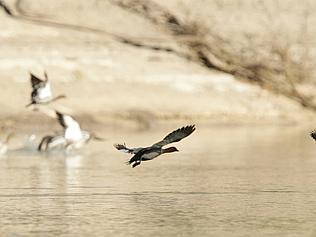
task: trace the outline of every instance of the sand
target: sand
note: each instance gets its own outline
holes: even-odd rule
[[[1,31],[0,36],[0,83],[1,91],[0,104],[1,108],[0,117],[2,124],[18,127],[31,127],[38,126],[39,130],[58,125],[54,119],[24,106],[29,102],[31,89],[29,78],[29,71],[41,77],[45,69],[51,81],[54,95],[65,94],[67,98],[46,107],[71,114],[89,126],[138,126],[146,128],[162,122],[179,121],[186,123],[280,124],[299,124],[308,122],[314,117],[313,113],[303,108],[296,102],[285,97],[263,89],[256,85],[238,80],[231,75],[207,69],[198,64],[168,52],[153,50],[121,43],[114,35],[121,34],[134,38],[154,39],[167,45],[173,44],[166,33],[142,18],[110,4],[96,1],[90,4],[83,1],[66,1],[62,3],[43,3],[39,6],[31,1],[22,1],[22,7],[36,19],[45,12],[44,19],[89,27],[103,31],[103,33],[95,33],[52,26],[11,18],[0,10]],[[7,1],[12,5],[13,1]],[[99,4],[97,8],[94,4]]]

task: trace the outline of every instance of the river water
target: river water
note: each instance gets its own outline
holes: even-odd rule
[[[115,142],[125,142],[132,146],[149,145],[157,141],[170,131],[169,127],[140,132],[117,131],[106,134],[108,140],[101,143],[90,143],[79,152],[66,155],[62,153],[43,155],[29,149],[13,151],[0,158],[0,230],[1,236],[17,237],[22,236],[316,236],[316,144],[308,135],[309,128],[256,126],[250,127],[222,126],[202,127],[198,126],[196,132],[184,140],[176,144],[180,152],[162,156],[153,161],[148,161],[133,169],[124,163],[131,155],[118,152],[111,146]]]

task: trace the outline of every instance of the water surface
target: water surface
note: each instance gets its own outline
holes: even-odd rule
[[[165,236],[312,236],[316,234],[315,220],[316,216],[316,145],[308,136],[308,130],[290,127],[253,127],[216,126],[207,128],[200,128],[191,136],[176,145],[181,152],[163,156],[153,161],[145,162],[134,170],[123,163],[131,156],[115,151],[112,145],[115,142],[125,142],[132,146],[150,145],[163,137],[170,128],[159,128],[149,131],[134,133],[119,131],[106,135],[109,139],[103,143],[92,143],[82,149],[79,153],[66,156],[62,154],[54,154],[47,156],[28,151],[11,152],[6,156],[0,158],[0,230],[1,236]]]

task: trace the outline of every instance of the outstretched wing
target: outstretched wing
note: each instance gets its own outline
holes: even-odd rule
[[[195,125],[190,125],[178,129],[172,132],[166,136],[163,140],[158,142],[158,143],[153,144],[153,146],[158,147],[162,147],[168,144],[175,142],[177,142],[188,136],[195,131]]]
[[[45,86],[45,82],[41,79],[34,75],[35,74],[30,73],[31,84],[33,89],[37,89],[41,87]]]
[[[66,129],[67,127],[67,125],[65,121],[65,116],[64,118],[65,115],[57,111],[56,112],[56,113],[58,121],[62,127]]]
[[[53,139],[53,136],[48,135],[44,137],[43,137],[39,145],[38,146],[37,150],[40,151],[46,151],[48,147],[48,143]]]
[[[53,148],[60,145],[66,145],[66,138],[65,140],[64,136],[59,135],[55,136],[48,135],[44,137],[43,137],[38,147],[38,151],[46,151],[51,148]]]
[[[61,126],[65,129],[69,128],[73,128],[80,129],[79,123],[72,117],[70,115],[59,113],[61,112],[55,111],[57,116],[57,118]]]
[[[310,135],[315,141],[316,139],[316,130],[315,130],[311,132]]]
[[[126,153],[135,154],[141,150],[142,149],[144,148],[130,148],[126,147],[125,143],[123,144],[114,144],[114,147],[118,150]]]

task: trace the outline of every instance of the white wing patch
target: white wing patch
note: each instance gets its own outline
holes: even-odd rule
[[[48,145],[50,149],[60,145],[65,145],[66,143],[66,139],[62,136],[59,135],[59,136],[54,137],[50,143]]]
[[[83,137],[81,129],[79,123],[70,116],[68,115],[64,115],[63,118],[64,122],[66,126],[65,133],[65,139],[73,141],[78,141],[83,139]]]
[[[48,100],[52,99],[52,93],[51,89],[50,84],[48,81],[45,86],[46,87],[42,87],[38,89],[37,90],[38,94],[38,98],[41,100]]]

